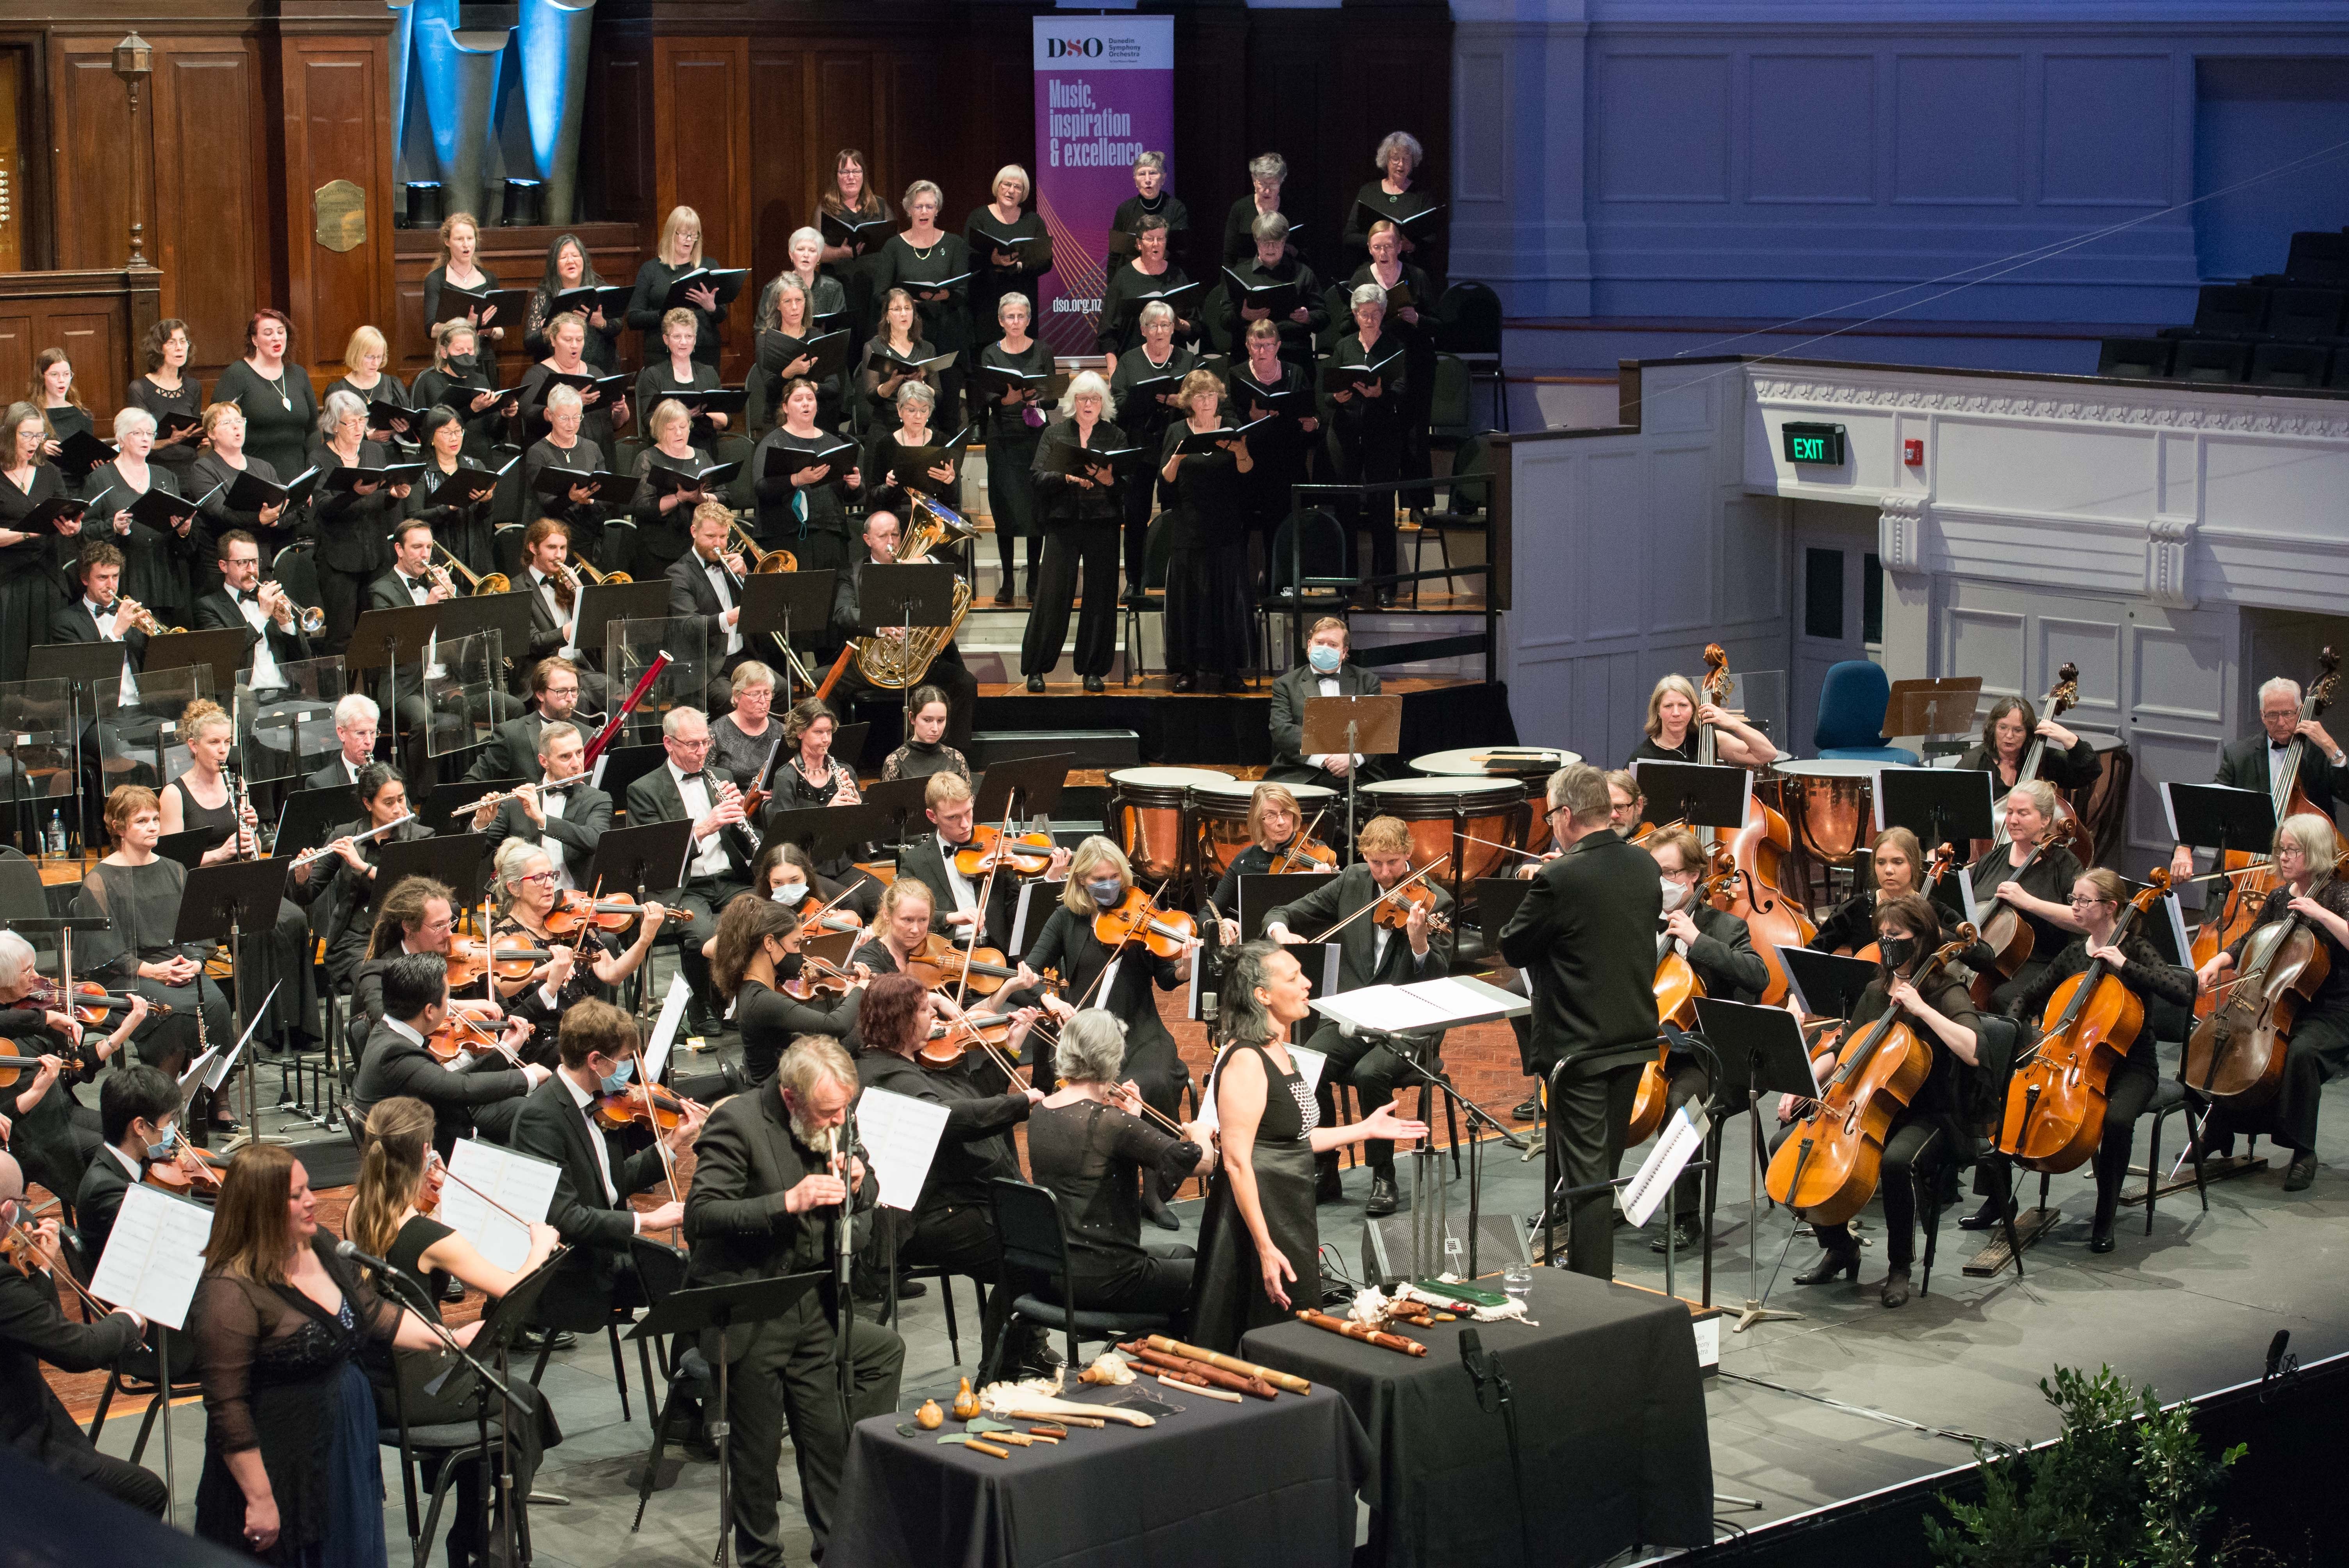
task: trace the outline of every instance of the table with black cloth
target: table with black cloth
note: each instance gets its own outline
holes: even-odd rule
[[[1420,1358],[1292,1322],[1249,1333],[1239,1357],[1293,1373],[1345,1398],[1378,1451],[1370,1562],[1390,1564],[1476,1563],[1482,1568],[1510,1568],[1524,1562],[1505,1416],[1483,1413],[1457,1346],[1461,1328],[1477,1326],[1485,1351],[1498,1354],[1513,1390],[1520,1434],[1528,1536],[1544,1564],[1597,1564],[1633,1544],[1697,1546],[1712,1542],[1713,1478],[1700,1369],[1689,1311],[1655,1295],[1557,1270],[1537,1268],[1529,1305],[1534,1325],[1464,1323],[1402,1332],[1430,1347]]]
[[[1190,1568],[1260,1563],[1275,1568],[1347,1563],[1357,1534],[1356,1494],[1371,1484],[1372,1449],[1349,1404],[1327,1389],[1232,1405],[1153,1384],[1150,1388],[1183,1408],[1144,1429],[1113,1422],[1099,1429],[1072,1427],[1062,1443],[1017,1448],[1002,1461],[936,1441],[940,1433],[898,1436],[902,1414],[864,1420],[854,1431],[825,1562],[828,1568]],[[1105,1403],[1132,1390],[1082,1390],[1079,1403]]]

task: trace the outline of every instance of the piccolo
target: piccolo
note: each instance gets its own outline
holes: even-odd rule
[[[414,812],[408,812],[392,821],[349,837],[353,844],[362,843],[388,833],[416,819]],[[289,869],[299,869],[336,852],[331,844],[297,858]]]

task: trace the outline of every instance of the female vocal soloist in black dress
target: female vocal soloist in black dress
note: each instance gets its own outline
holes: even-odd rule
[[[281,311],[264,307],[255,313],[246,327],[250,355],[226,366],[212,393],[215,403],[236,403],[247,419],[246,450],[267,464],[284,480],[300,475],[308,465],[308,454],[320,408],[308,371],[294,357],[295,343],[290,319]]]

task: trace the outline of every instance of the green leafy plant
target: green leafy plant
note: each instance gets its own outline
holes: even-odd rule
[[[1926,1521],[1929,1545],[1942,1568],[2224,1568],[2233,1558],[2227,1544],[2206,1546],[2203,1539],[2215,1509],[2213,1496],[2225,1472],[2245,1451],[2240,1445],[2209,1460],[2185,1407],[2164,1411],[2149,1386],[2133,1392],[2107,1366],[2092,1377],[2075,1368],[2058,1367],[2039,1387],[2060,1415],[2064,1434],[2054,1443],[2028,1451],[1976,1452],[1985,1494],[1980,1504],[1942,1500],[1952,1523]]]

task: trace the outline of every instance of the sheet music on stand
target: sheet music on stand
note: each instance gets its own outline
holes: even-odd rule
[[[1377,985],[1313,1000],[1309,1006],[1324,1016],[1363,1032],[1390,1035],[1439,1029],[1526,1015],[1532,1011],[1530,1000],[1475,980],[1444,977],[1402,986]]]
[[[561,1173],[555,1165],[476,1140],[460,1140],[454,1147],[448,1169],[454,1179],[445,1183],[438,1218],[472,1243],[489,1262],[509,1271],[519,1271],[531,1255],[531,1233],[517,1219],[533,1223],[544,1222]]]
[[[644,1070],[647,1082],[660,1083],[676,1037],[692,995],[691,987],[681,970],[673,974],[658,1017],[644,1052],[645,1063]]]
[[[279,986],[274,986],[254,1010],[252,1022],[229,1051],[218,1060],[205,1077],[204,1085],[208,1090],[217,1093],[234,1068],[241,1055],[262,1022],[269,1016],[267,1010]]]
[[[1630,1183],[1621,1191],[1622,1211],[1634,1226],[1645,1225],[1690,1159],[1702,1150],[1710,1127],[1709,1120],[1692,1100],[1679,1108],[1668,1120],[1653,1149]]]
[[[191,1088],[221,1055],[221,1048],[216,1047],[209,1049],[195,1059],[180,1078],[179,1084],[184,1099],[190,1092]]]
[[[947,1107],[875,1088],[864,1089],[857,1101],[857,1133],[879,1184],[879,1202],[886,1207],[910,1212],[915,1208],[949,1116]]]
[[[213,1218],[211,1209],[141,1183],[126,1189],[109,1240],[90,1281],[91,1295],[177,1331],[184,1328],[189,1306],[204,1271],[203,1256]]]

